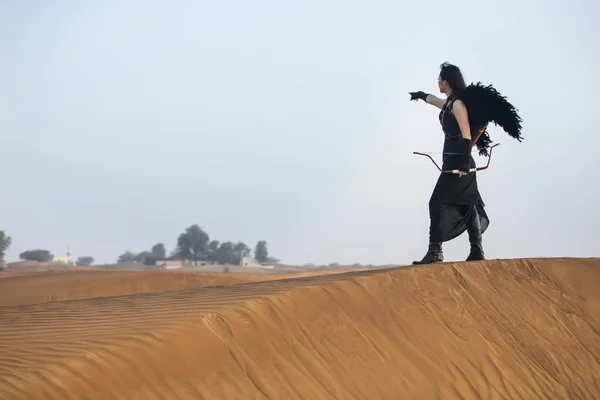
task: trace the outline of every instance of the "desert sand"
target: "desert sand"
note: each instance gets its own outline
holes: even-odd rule
[[[274,280],[276,279],[314,275],[313,273],[275,273],[271,274],[245,273],[226,273],[167,271],[139,271],[135,270],[109,271],[88,268],[75,271],[62,270],[56,271],[30,272],[20,272],[8,271],[4,274],[0,273],[0,307],[41,303],[48,302],[115,296],[142,293],[150,293],[197,288],[209,286],[220,286],[246,282]]]
[[[209,276],[183,272],[151,271],[72,272],[7,275],[0,279],[0,399],[471,399],[600,399],[600,259],[564,259],[525,259],[454,263],[297,277],[291,275]]]

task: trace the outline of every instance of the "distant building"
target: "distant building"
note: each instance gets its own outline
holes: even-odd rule
[[[271,265],[264,265],[252,257],[243,257],[240,263],[241,266],[256,268],[271,269],[275,267]]]
[[[261,266],[261,263],[256,260],[255,258],[246,256],[248,257],[242,257],[240,264],[242,266]]]
[[[166,258],[168,259],[157,260],[155,265],[162,268],[169,269],[175,269],[185,267],[200,266],[213,264],[207,260],[198,260],[195,265],[193,260],[177,258]]]
[[[66,252],[67,257],[54,257],[52,261],[52,264],[65,264],[72,265],[73,263],[72,258],[72,254],[69,245],[68,249],[67,254]]]

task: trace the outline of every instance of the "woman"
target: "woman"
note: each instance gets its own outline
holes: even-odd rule
[[[443,169],[459,170],[459,174],[441,173],[429,201],[430,222],[429,237],[429,248],[422,260],[413,262],[413,264],[426,264],[443,261],[442,243],[457,237],[466,230],[469,236],[470,252],[466,260],[485,260],[482,242],[482,235],[489,225],[489,219],[484,209],[484,204],[478,190],[476,172],[469,173],[469,169],[476,166],[471,153],[472,147],[477,144],[481,154],[486,154],[491,141],[486,130],[487,124],[492,121],[501,126],[512,136],[520,140],[520,118],[513,107],[491,86],[484,87],[479,84],[466,86],[460,69],[452,64],[442,63],[437,85],[441,93],[445,94],[446,100],[424,92],[410,92],[412,100],[422,100],[441,109],[439,118],[445,137],[443,149]]]

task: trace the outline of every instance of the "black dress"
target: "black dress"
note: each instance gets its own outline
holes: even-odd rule
[[[485,211],[485,206],[478,190],[476,171],[461,177],[457,174],[440,173],[429,202],[431,224],[430,225],[430,242],[439,243],[448,241],[460,235],[479,219],[479,223],[481,227],[481,233],[485,232],[489,224],[489,219]],[[445,137],[443,149],[443,162],[442,169],[449,170],[459,169],[461,161],[461,145],[462,137],[459,125],[452,111],[452,106],[456,98],[449,98],[440,112],[439,118]],[[470,156],[470,167],[474,169],[476,165],[472,156]]]

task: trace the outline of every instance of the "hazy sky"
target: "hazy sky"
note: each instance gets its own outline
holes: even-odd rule
[[[487,258],[600,255],[599,160],[600,24],[599,1],[408,1],[189,1],[4,1],[0,4],[0,156],[3,170],[0,201],[0,228],[14,239],[6,258],[13,262],[24,249],[44,248],[61,257],[70,245],[75,256],[91,255],[99,262],[113,262],[123,251],[142,251],[161,241],[172,251],[178,235],[191,224],[199,224],[213,239],[243,241],[253,248],[257,240],[267,240],[270,252],[284,262],[406,264],[424,256],[428,241],[428,202],[438,174],[431,162],[412,151],[441,151],[443,138],[434,106],[409,101],[408,91],[421,90],[436,94],[439,65],[446,60],[460,66],[468,82],[491,83],[517,107],[523,118],[523,142],[519,143],[496,126],[489,129],[493,140],[498,143],[490,169],[477,176],[491,224],[483,239]],[[469,252],[466,234],[444,245],[446,260],[463,260]],[[478,165],[487,160],[476,155]]]

